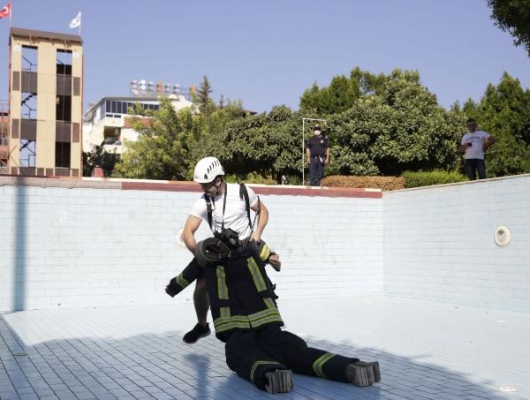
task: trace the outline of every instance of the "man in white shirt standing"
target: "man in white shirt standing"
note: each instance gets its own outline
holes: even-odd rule
[[[473,119],[468,119],[466,123],[468,131],[463,137],[461,142],[460,151],[465,153],[465,168],[466,174],[470,180],[476,180],[476,176],[478,172],[479,179],[485,179],[486,177],[484,157],[484,153],[497,139],[492,136],[488,133],[484,131],[477,130],[477,122]]]

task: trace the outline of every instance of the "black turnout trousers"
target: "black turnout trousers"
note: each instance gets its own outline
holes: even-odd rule
[[[316,348],[308,347],[305,341],[297,335],[281,329],[278,325],[272,325],[259,330],[243,331],[234,331],[228,334],[225,349],[227,366],[241,377],[253,382],[258,388],[265,390],[266,379],[265,373],[278,369],[289,369],[296,373],[314,376],[342,382],[348,382],[345,374],[346,366],[359,360],[355,358],[350,358],[330,353]]]

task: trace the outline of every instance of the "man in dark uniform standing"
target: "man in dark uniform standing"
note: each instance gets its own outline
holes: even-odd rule
[[[307,141],[306,152],[307,163],[309,167],[309,174],[310,186],[320,186],[324,171],[324,166],[330,163],[330,149],[328,140],[322,131],[320,125],[315,125],[313,129],[315,135]]]

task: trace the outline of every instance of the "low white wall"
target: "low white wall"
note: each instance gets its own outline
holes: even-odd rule
[[[64,181],[40,178],[29,179],[0,177],[0,218],[3,234],[0,243],[0,313],[17,310],[65,307],[93,307],[122,304],[159,304],[171,301],[191,301],[193,288],[189,288],[173,300],[163,292],[167,282],[184,268],[192,258],[188,250],[177,244],[176,233],[182,228],[193,203],[199,196],[197,185],[189,186],[189,190],[172,191],[172,184],[158,186],[156,190],[123,190],[121,182],[88,180],[82,181]],[[383,294],[382,209],[381,198],[316,197],[308,195],[264,195],[260,197],[270,210],[270,221],[263,238],[282,256],[283,266],[281,273],[270,270],[271,279],[278,285],[278,295],[287,297]],[[204,222],[197,236],[204,237],[210,234]]]
[[[515,311],[530,312],[530,174],[512,177],[384,193],[383,198],[385,291],[387,295],[401,297]],[[511,233],[511,241],[506,247],[499,247],[493,240],[497,226],[506,226]]]

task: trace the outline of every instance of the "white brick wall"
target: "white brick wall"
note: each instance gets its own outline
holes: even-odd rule
[[[281,297],[312,297],[385,294],[392,296],[519,311],[530,312],[530,175],[516,177],[385,193],[382,198],[340,197],[282,194],[262,194],[261,199],[270,210],[270,220],[263,237],[282,257],[283,267],[279,274],[271,269],[270,275]],[[0,245],[0,311],[65,307],[92,307],[121,304],[162,304],[173,301],[191,301],[193,288],[189,288],[172,301],[163,291],[169,279],[179,273],[192,258],[187,249],[177,244],[176,233],[182,228],[193,203],[199,195],[197,191],[122,190],[121,183],[84,181],[65,183],[59,180],[35,179],[27,186],[16,186],[14,178],[0,178],[0,224],[3,230]],[[512,232],[512,242],[505,248],[498,247],[493,240],[495,226],[506,225]],[[199,239],[209,235],[207,224],[203,223],[198,233]]]
[[[362,295],[363,294],[383,294],[383,269],[381,199],[312,197],[298,196],[271,196],[260,196],[270,210],[270,220],[263,238],[281,255],[283,264],[281,273],[271,272],[270,277],[278,286],[279,295],[292,297]]]
[[[0,219],[4,235],[0,243],[0,312],[15,310],[66,307],[93,307],[118,304],[151,304],[191,300],[193,288],[189,288],[172,301],[163,291],[167,282],[184,268],[191,259],[190,251],[177,244],[176,234],[183,226],[193,203],[199,196],[198,192],[139,190],[121,190],[116,183],[109,188],[99,182],[99,188],[85,187],[53,187],[53,181],[43,186],[0,186]],[[270,210],[270,221],[263,238],[282,256],[283,268],[279,274],[271,269],[271,278],[278,286],[278,295],[291,297],[312,296],[340,296],[350,294],[383,294],[381,199],[261,195],[262,200]],[[203,223],[198,233],[199,238],[209,235],[208,224]]]
[[[530,175],[418,189],[384,193],[384,261],[385,291],[387,295],[514,311],[530,312]],[[494,239],[495,229],[499,226],[507,226],[513,238],[508,246],[499,248]]]

